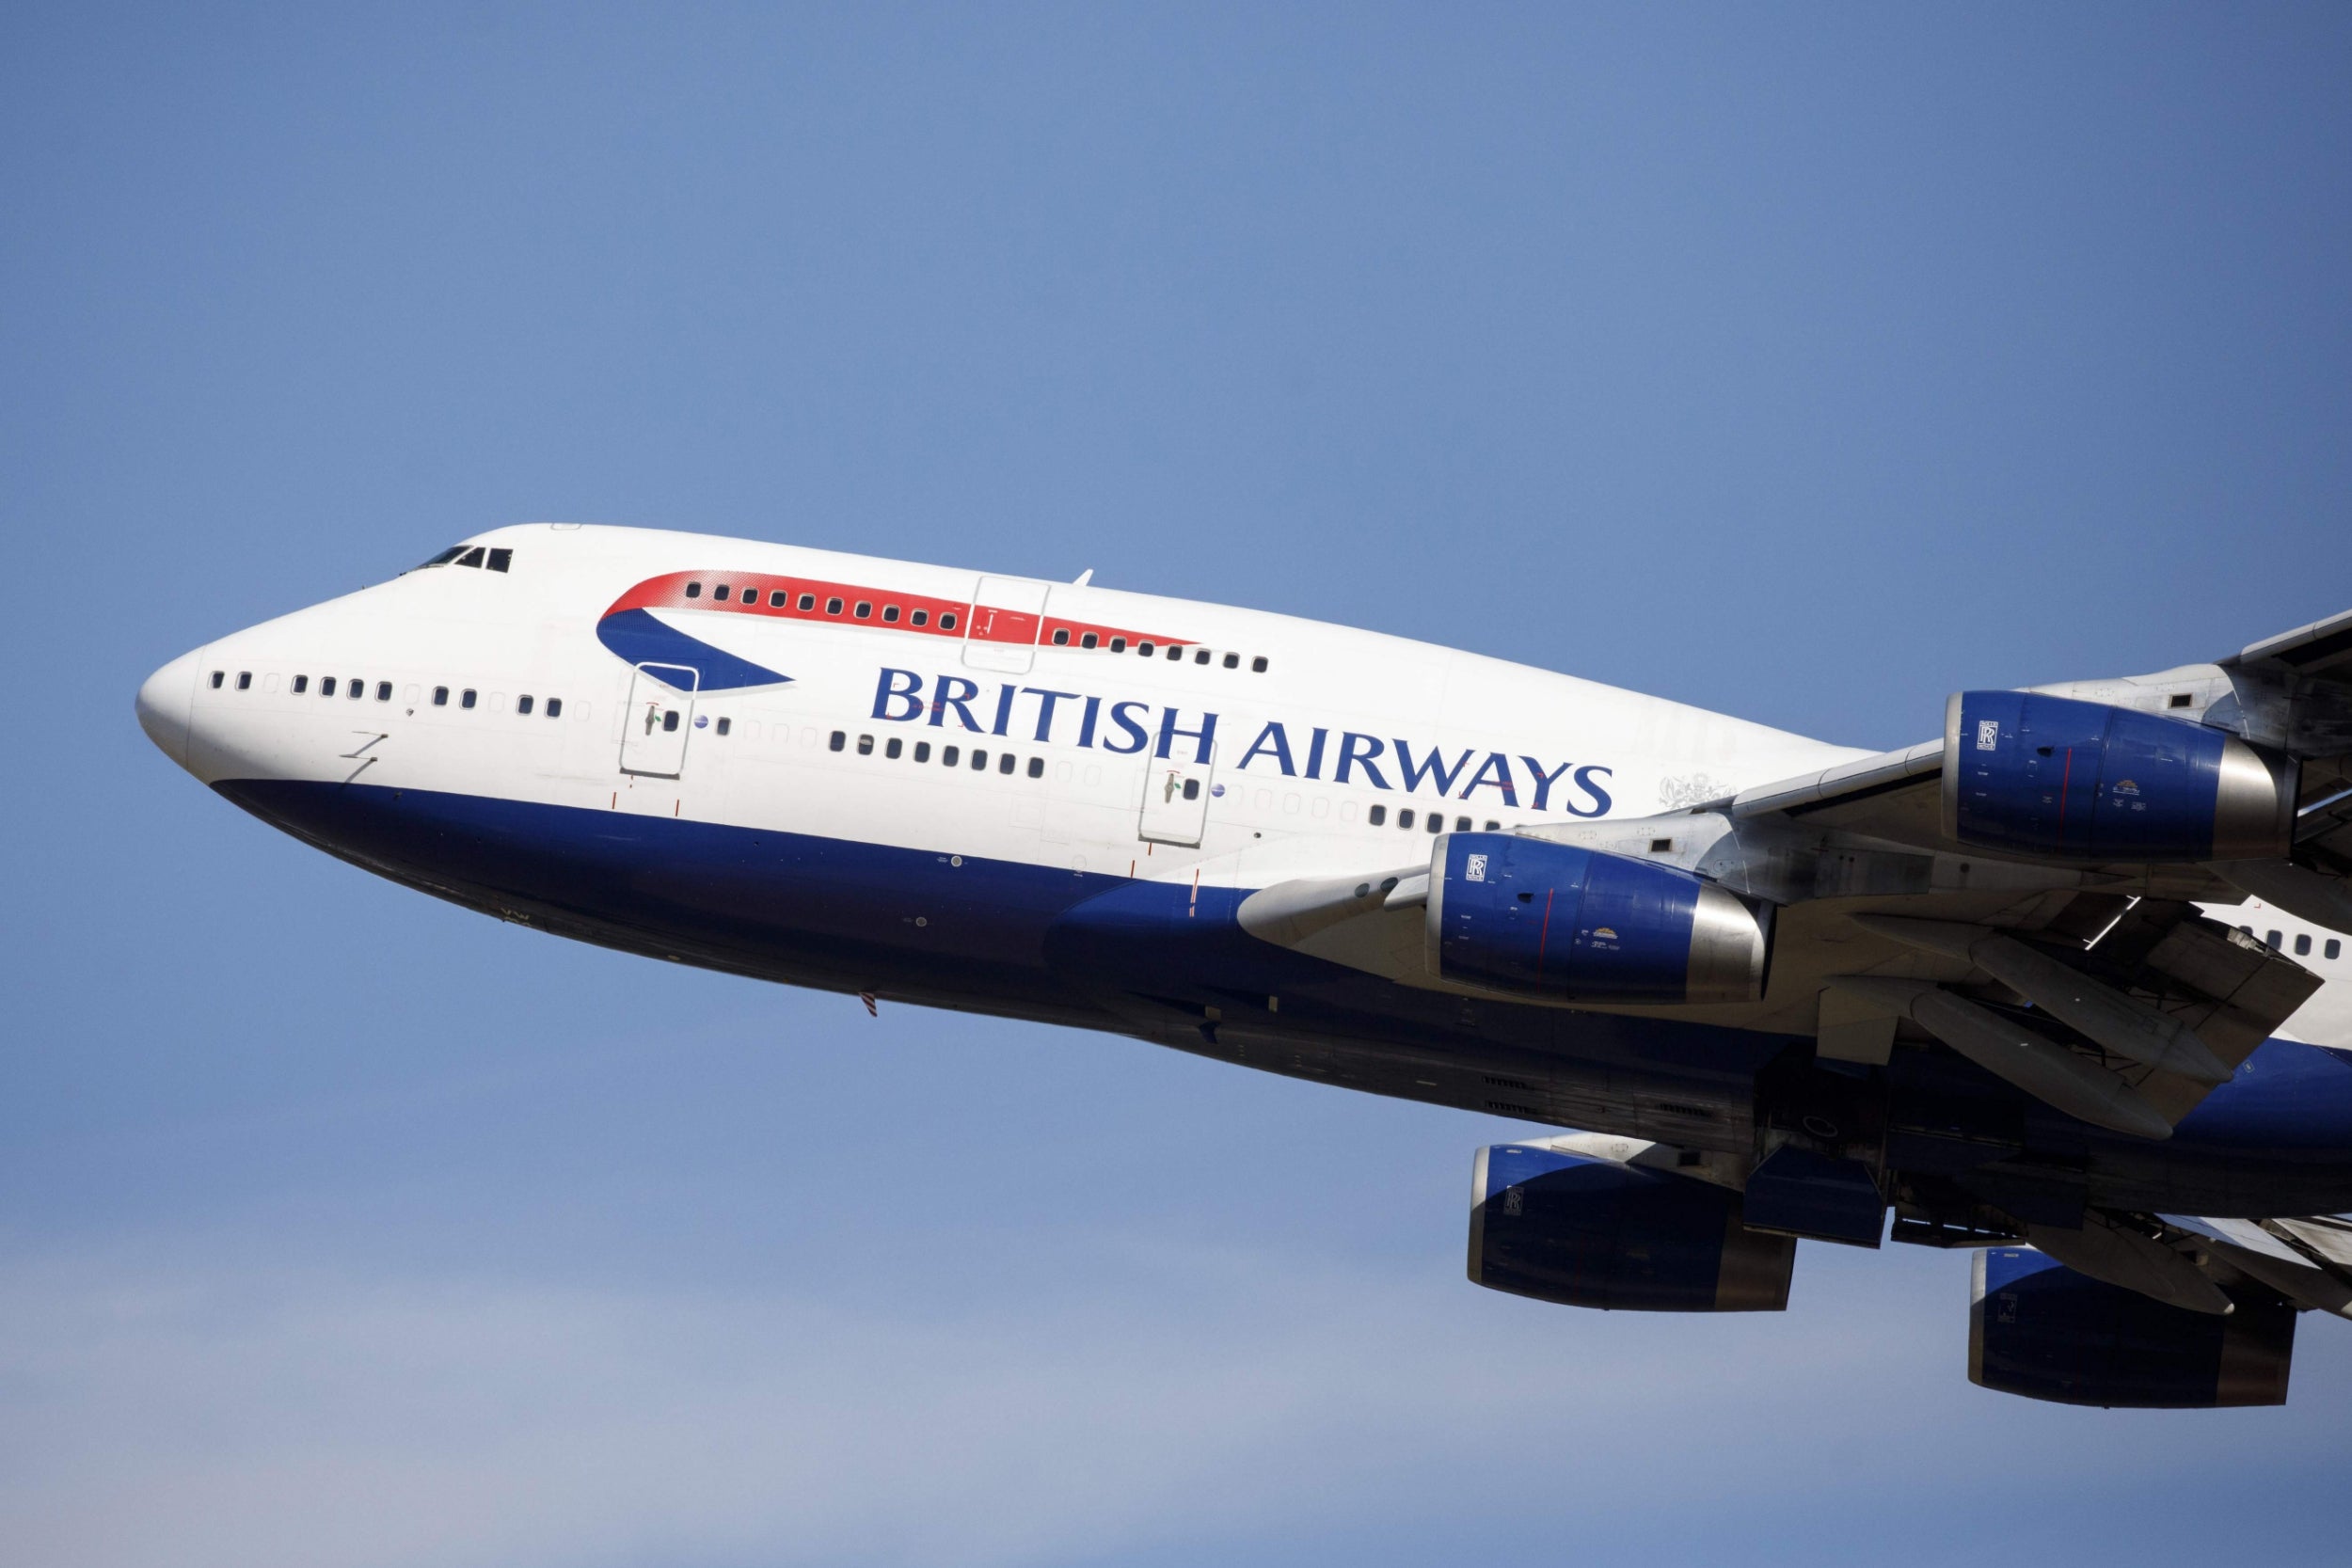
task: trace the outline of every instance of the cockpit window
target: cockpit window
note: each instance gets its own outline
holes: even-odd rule
[[[478,567],[482,566],[485,553],[484,547],[475,546],[457,558],[453,563],[460,566]]]
[[[502,573],[509,571],[513,551],[510,547],[491,548],[487,554],[486,565],[488,570]]]
[[[461,545],[449,547],[422,563],[421,568],[440,566],[448,564],[463,552],[466,546]]]

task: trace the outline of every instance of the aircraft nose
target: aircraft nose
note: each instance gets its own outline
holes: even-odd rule
[[[139,688],[135,705],[139,723],[151,741],[170,759],[183,768],[188,766],[188,734],[194,699],[198,687],[202,649],[177,657],[151,673]]]

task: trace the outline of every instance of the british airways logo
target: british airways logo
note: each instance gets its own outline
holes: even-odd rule
[[[1483,788],[1507,807],[1596,818],[1608,813],[1613,803],[1606,784],[1613,769],[1601,764],[1548,763],[1529,754],[1463,748],[1453,752],[1401,737],[1300,725],[1267,718],[1248,722],[1251,738],[1229,766],[1236,770],[1472,801]],[[914,670],[884,667],[880,670],[870,716],[876,721],[1078,746],[1122,755],[1143,753],[1207,766],[1217,752],[1220,714],[1004,682],[988,685],[961,675],[928,676]]]

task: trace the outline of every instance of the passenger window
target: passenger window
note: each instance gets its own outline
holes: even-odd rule
[[[236,689],[240,691],[249,689],[252,684],[252,673],[248,672],[240,672],[237,678]]]
[[[941,750],[941,766],[952,768],[958,765],[961,755],[960,747],[953,745],[944,745]]]
[[[900,618],[900,608],[893,603],[884,607],[882,618],[886,624],[897,624]]]
[[[1268,659],[1263,656],[1256,656],[1252,661],[1251,668],[1253,673],[1265,673],[1268,668]]]
[[[984,771],[988,762],[988,753],[984,749],[975,748],[972,753],[971,768],[977,771]]]
[[[2281,947],[2282,943],[2280,931],[2275,929],[2268,931],[2265,939],[2265,945],[2274,951],[2279,951]]]
[[[1182,661],[1184,655],[1184,650],[1181,645],[1171,644],[1167,650],[1167,658],[1170,661]]]
[[[1136,650],[1141,657],[1149,658],[1155,653],[1155,645],[1151,641],[1140,641],[1136,645]]]
[[[716,736],[724,736],[731,734],[732,722],[731,718],[722,717],[716,721],[715,729]]]
[[[1227,669],[1237,669],[1239,664],[1239,655],[1234,653],[1226,653],[1222,658],[1222,666]]]
[[[347,683],[347,695],[352,700],[361,700],[365,694],[365,681],[358,677],[351,677]]]
[[[787,592],[782,590],[774,590],[769,594],[769,604],[771,608],[779,609],[785,608],[787,603],[788,595]]]
[[[330,698],[336,695],[338,683],[336,677],[329,676],[321,678],[321,696]]]
[[[216,670],[211,673],[210,685],[212,689],[216,689],[223,688],[225,678],[225,672]]]
[[[814,594],[803,593],[799,596],[797,608],[801,610],[805,611],[811,610],[815,608],[816,600]]]
[[[1081,637],[1081,646],[1087,649],[1091,649],[1097,647],[1099,641],[1098,633],[1087,632]]]
[[[293,677],[290,689],[294,694],[303,694],[307,689],[309,678],[306,674],[297,674]]]
[[[1367,813],[1367,822],[1374,827],[1384,825],[1388,809],[1382,804],[1372,804]]]
[[[475,689],[467,689],[461,694],[460,705],[463,709],[473,709],[477,704],[477,692]]]
[[[1432,834],[1439,833],[1444,830],[1445,820],[1443,815],[1438,812],[1430,812],[1426,819],[1426,832]]]
[[[685,596],[691,599],[699,597],[702,593],[702,584],[698,581],[689,581],[685,589]]]
[[[885,744],[884,753],[887,758],[896,760],[901,756],[903,749],[903,739],[893,736]]]
[[[1041,757],[1031,757],[1028,762],[1026,771],[1029,778],[1036,779],[1043,777],[1044,768],[1044,760]]]
[[[509,570],[513,553],[513,549],[506,547],[489,549],[486,564],[488,570],[504,573]]]
[[[1196,651],[1194,661],[1197,665],[1206,666],[1211,662],[1212,655],[1209,650],[1202,648]]]
[[[929,620],[929,612],[924,610],[918,609],[912,611],[910,617],[910,623],[913,626],[919,627],[925,626]]]
[[[1127,645],[1127,640],[1122,636],[1114,636],[1109,641],[1109,650],[1115,653],[1123,653]]]
[[[1198,779],[1186,779],[1184,783],[1182,793],[1184,800],[1188,801],[1198,800],[1200,795],[1200,783]]]
[[[846,732],[834,731],[830,736],[828,745],[830,750],[836,752],[844,751],[847,741]]]
[[[729,585],[723,583],[713,586],[711,596],[715,602],[726,602],[729,598],[731,590]]]
[[[2312,948],[2312,937],[2307,934],[2298,934],[2294,940],[2294,952],[2298,957],[2309,955]]]
[[[1013,773],[1017,765],[1017,759],[1013,753],[1007,752],[1000,754],[998,761],[998,770],[1000,774],[1009,775]]]
[[[388,681],[383,681],[378,683],[376,690],[376,699],[380,702],[387,702],[390,700],[393,689],[391,683]]]
[[[681,715],[678,710],[671,709],[664,712],[662,727],[665,733],[675,733],[679,727]]]
[[[870,601],[859,601],[855,606],[853,611],[854,617],[860,619],[870,618],[872,608]]]
[[[874,749],[874,737],[869,734],[863,734],[858,736],[856,751],[859,755],[870,755]]]
[[[956,626],[958,619],[956,613],[949,611],[943,611],[939,617],[939,627],[944,631],[952,631]]]
[[[459,566],[480,568],[484,562],[485,549],[479,546],[466,551],[454,563]]]
[[[1467,816],[1457,816],[1454,823],[1454,832],[1470,832],[1472,828],[1472,819]]]
[[[447,705],[449,695],[449,689],[445,686],[437,686],[434,689],[432,700],[433,705],[439,706]]]
[[[1057,627],[1054,631],[1051,640],[1054,645],[1060,646],[1066,646],[1070,641],[1069,629]]]
[[[560,718],[563,710],[563,698],[552,697],[548,700],[546,706],[547,716],[552,719]]]
[[[533,697],[530,694],[520,694],[516,702],[516,712],[520,715],[528,716],[533,711],[534,702]]]
[[[930,760],[931,747],[928,741],[916,741],[913,752],[913,760],[917,763],[927,763]]]
[[[2341,957],[2342,944],[2339,939],[2329,938],[2324,944],[2323,957],[2330,961]]]
[[[843,600],[836,596],[828,598],[825,608],[826,614],[839,614],[843,606]]]
[[[1484,825],[1484,831],[1491,832],[1500,831],[1502,824],[1497,820],[1489,819]]]

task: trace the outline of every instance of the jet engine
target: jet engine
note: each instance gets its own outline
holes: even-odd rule
[[[1778,1311],[1786,1307],[1795,1248],[1793,1238],[1744,1230],[1740,1194],[1695,1179],[1534,1146],[1502,1145],[1481,1150],[1476,1160],[1468,1275],[1477,1285],[1553,1303],[1607,1309],[1662,1311]]]
[[[1438,841],[1426,906],[1426,928],[1432,969],[1449,981],[1549,1000],[1666,1004],[1753,1001],[1764,992],[1770,907],[1754,905],[1687,871],[1602,851],[1502,833],[1454,833]]]
[[[2297,783],[2296,765],[2215,728],[2136,710],[2030,692],[1958,692],[1948,700],[1943,778],[1944,830],[1948,838],[1989,849],[2090,861],[2153,863],[2268,860],[2285,856],[2291,847]]]
[[[1968,1375],[1979,1386],[2043,1401],[2106,1407],[2188,1408],[2280,1404],[2286,1398],[2296,1312],[2281,1302],[2240,1300],[2227,1316],[2189,1310],[2081,1275],[2037,1251],[2003,1247],[1976,1253]]]

